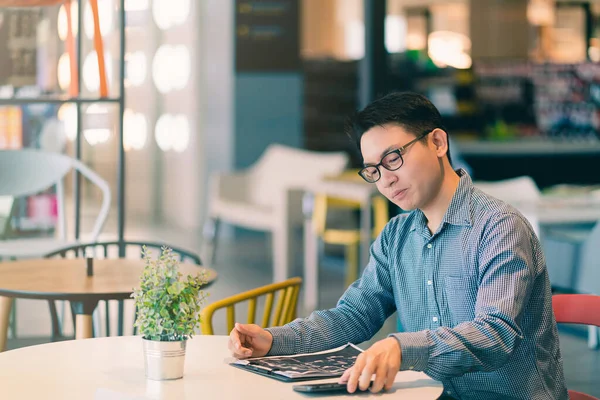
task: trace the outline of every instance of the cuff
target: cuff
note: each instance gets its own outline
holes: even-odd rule
[[[427,335],[427,331],[421,331],[419,332],[405,332],[392,334],[388,337],[393,337],[397,339],[400,345],[401,351],[401,365],[400,370],[408,370],[425,371],[427,367],[429,359],[429,343]]]
[[[269,351],[266,356],[285,355],[296,354],[295,348],[296,338],[295,332],[290,328],[286,326],[282,326],[280,327],[276,327],[268,328],[264,329],[272,334],[273,339],[271,347]]]

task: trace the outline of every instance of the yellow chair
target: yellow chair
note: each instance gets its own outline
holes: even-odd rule
[[[243,302],[248,301],[248,314],[247,323],[251,324],[255,323],[257,304],[258,298],[262,296],[266,296],[261,326],[263,328],[275,326],[280,326],[292,321],[296,318],[298,298],[302,279],[298,277],[294,277],[282,282],[274,283],[237,294],[210,304],[203,309],[201,313],[201,328],[202,334],[209,335],[214,335],[212,320],[213,315],[218,309],[227,308],[227,319],[228,333],[233,329],[235,322],[235,305]],[[277,294],[278,294],[273,320],[271,323],[271,317],[273,305]]]
[[[360,209],[362,205],[358,202],[349,200],[320,194],[315,194],[313,212],[313,224],[316,234],[324,243],[345,246],[345,256],[346,264],[345,283],[347,287],[354,282],[358,277],[359,273],[359,259],[358,255],[361,238],[360,228],[352,229],[335,229],[327,228],[326,223],[328,209],[334,208],[343,209]],[[375,239],[387,224],[389,217],[387,199],[382,196],[377,196],[372,199],[372,204],[374,215],[374,226],[372,235]],[[349,170],[336,177],[328,179],[355,182],[364,182],[357,173],[359,170]]]

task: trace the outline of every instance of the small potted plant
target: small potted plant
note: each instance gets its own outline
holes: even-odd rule
[[[161,255],[156,259],[151,259],[151,254],[144,245],[142,253],[145,265],[140,282],[140,288],[133,291],[132,296],[135,300],[137,315],[135,323],[143,337],[146,377],[153,380],[169,380],[182,378],[185,359],[186,342],[196,331],[200,323],[200,316],[199,312],[207,294],[200,289],[206,282],[206,274],[200,268],[198,275],[185,277],[178,271],[179,261],[170,248],[163,247]]]

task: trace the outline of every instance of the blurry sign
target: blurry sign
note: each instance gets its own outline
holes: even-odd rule
[[[36,8],[32,9],[12,9],[8,9],[0,10],[0,55],[0,85],[8,84],[15,86],[23,86],[36,84],[36,29],[39,17],[40,10]]]
[[[235,21],[236,33],[236,72],[242,72],[295,71],[300,70],[299,29],[299,13],[298,0],[236,0],[236,17]]]

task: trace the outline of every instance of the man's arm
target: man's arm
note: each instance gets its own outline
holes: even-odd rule
[[[492,220],[482,239],[479,252],[479,286],[477,294],[474,320],[462,323],[453,328],[443,327],[433,330],[392,334],[400,343],[402,355],[401,370],[410,369],[424,371],[434,379],[441,380],[475,371],[491,371],[503,366],[523,338],[520,326],[523,311],[528,303],[536,275],[534,260],[534,246],[531,238],[532,232],[521,216],[514,214],[503,214]]]
[[[294,354],[321,351],[340,346],[349,342],[360,343],[371,338],[381,327],[387,318],[395,311],[395,307],[387,255],[390,233],[397,227],[398,219],[390,221],[371,247],[369,263],[360,279],[353,283],[346,291],[340,299],[336,307],[328,310],[318,311],[313,312],[308,318],[298,319],[281,327],[266,329],[273,335],[273,343],[268,355]]]

